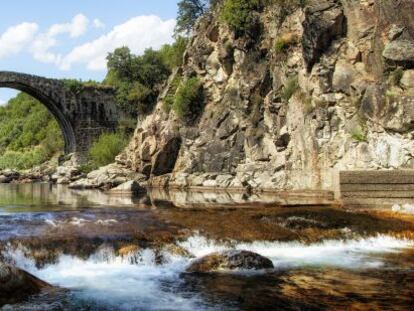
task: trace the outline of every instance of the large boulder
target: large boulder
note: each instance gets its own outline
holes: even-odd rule
[[[274,268],[273,264],[271,260],[256,253],[248,251],[240,250],[230,250],[232,251],[216,252],[208,255],[194,261],[186,270],[186,272],[193,273],[204,273],[217,271],[224,270],[235,270],[239,269],[244,270],[253,270],[270,269]]]
[[[397,40],[391,42],[386,45],[383,52],[383,56],[389,64],[394,65],[398,65],[402,66],[406,68],[414,68],[414,42],[410,40]]]
[[[17,303],[22,301],[31,295],[40,293],[44,289],[52,287],[45,282],[26,272],[22,270],[12,266],[6,264],[0,263],[0,306],[7,304]]]

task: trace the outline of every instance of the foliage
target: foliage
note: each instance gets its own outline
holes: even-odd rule
[[[124,134],[118,133],[103,133],[92,145],[89,151],[90,163],[87,167],[98,167],[107,165],[113,162],[115,158],[124,148],[127,144],[128,141]]]
[[[115,87],[117,90],[117,99],[119,106],[132,116],[135,117],[142,114],[147,114],[151,112],[155,104],[162,86],[174,69],[182,64],[182,59],[188,40],[179,36],[173,45],[165,45],[158,51],[147,49],[142,56],[133,55],[128,47],[123,47],[117,49],[107,57],[108,73],[104,81],[105,84]]]
[[[16,169],[28,169],[47,161],[49,157],[45,148],[41,146],[36,147],[22,152],[9,150],[0,156],[0,169],[5,169],[9,168]]]
[[[299,89],[298,76],[296,75],[294,76],[289,77],[285,84],[281,93],[281,97],[284,102],[288,102],[290,99],[296,92]]]
[[[275,40],[274,47],[275,52],[282,52],[286,51],[290,47],[296,43],[297,39],[297,37],[292,33],[287,33],[283,35],[282,35]]]
[[[49,159],[55,154],[62,151],[64,145],[60,127],[54,118],[44,105],[28,95],[24,93],[20,93],[5,106],[0,107],[0,168],[4,168],[25,169],[40,164]]]
[[[244,33],[249,31],[255,26],[256,26],[258,21],[256,12],[262,8],[261,0],[225,0],[221,9],[221,19],[231,28],[235,31]]]
[[[351,134],[352,134],[352,138],[357,141],[360,142],[367,142],[367,138],[366,135],[363,130],[359,127],[358,127],[354,129],[353,130]]]
[[[169,112],[173,106],[175,100],[175,96],[180,85],[182,78],[180,74],[176,74],[171,82],[167,93],[163,101],[163,107],[164,111]]]
[[[208,0],[181,0],[178,4],[177,22],[175,30],[175,34],[178,35],[182,34],[186,35],[190,34],[198,18],[204,14],[208,8],[209,2]]]
[[[172,45],[166,44],[162,46],[159,52],[164,63],[168,66],[171,71],[178,67],[182,65],[183,61],[183,57],[186,47],[187,47],[188,39],[184,37],[180,36],[178,36],[175,41]]]
[[[183,120],[189,122],[194,121],[199,114],[203,108],[203,104],[204,100],[203,95],[203,89],[202,85],[200,81],[197,77],[192,77],[181,83],[176,93],[174,103],[172,108],[177,115]]]
[[[63,85],[72,92],[76,94],[80,93],[84,87],[92,86],[96,87],[100,87],[101,85],[97,82],[92,80],[86,81],[79,80],[75,79],[64,79],[61,81],[65,84]]]

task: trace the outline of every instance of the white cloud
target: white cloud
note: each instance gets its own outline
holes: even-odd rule
[[[96,19],[93,20],[93,24],[96,29],[101,29],[105,28],[105,24],[100,20],[96,18]]]
[[[163,44],[172,42],[172,36],[175,25],[175,20],[169,20],[163,21],[159,16],[137,16],[120,25],[116,26],[108,33],[95,40],[76,47],[70,52],[58,61],[59,68],[63,70],[69,70],[75,64],[85,64],[89,70],[106,70],[106,57],[108,53],[121,46],[128,46],[134,54],[142,54],[144,50],[150,47],[157,49]]]
[[[89,23],[89,21],[87,17],[81,14],[79,14],[74,17],[70,23],[55,24],[49,27],[46,33],[42,33],[36,37],[32,44],[31,49],[34,59],[44,63],[50,63],[57,64],[61,61],[61,56],[50,51],[50,49],[56,46],[58,42],[56,38],[58,35],[65,34],[69,34],[70,37],[75,38],[79,37],[86,33]]]
[[[32,42],[37,32],[39,27],[36,23],[21,23],[21,24],[8,28],[0,37],[0,58],[6,57],[10,55],[16,54],[20,52]]]
[[[19,53],[25,49],[29,50],[35,60],[44,63],[53,64],[62,70],[70,70],[73,65],[84,65],[90,70],[106,70],[106,57],[108,53],[119,47],[128,46],[134,54],[141,54],[148,48],[152,48],[157,49],[166,43],[172,43],[173,39],[172,37],[175,25],[175,19],[163,20],[159,17],[154,15],[146,16],[138,16],[129,20],[122,24],[116,26],[107,33],[92,41],[76,46],[66,54],[53,51],[52,48],[57,48],[60,42],[59,36],[66,34],[72,38],[77,38],[86,33],[90,24],[97,29],[101,29],[105,27],[104,23],[98,19],[94,19],[91,24],[87,17],[79,13],[68,23],[55,24],[49,27],[46,31],[38,33],[39,27],[36,23],[23,23],[10,28],[0,36],[0,58],[10,55]]]
[[[79,14],[74,17],[70,23],[59,24],[55,24],[50,27],[47,33],[47,36],[52,37],[54,37],[60,34],[69,33],[70,37],[74,38],[82,36],[87,30],[89,23],[89,21],[87,17],[82,14]]]
[[[6,101],[5,101],[1,99],[0,100],[0,106],[2,106],[6,104]]]

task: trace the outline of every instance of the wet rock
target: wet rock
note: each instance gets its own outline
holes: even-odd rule
[[[271,260],[256,253],[248,251],[230,250],[232,251],[217,252],[203,257],[194,261],[190,265],[186,270],[186,272],[193,273],[203,273],[216,271],[223,270],[238,270],[236,269],[251,270],[272,269],[274,268],[273,264]]]
[[[16,303],[21,301],[32,295],[40,293],[42,289],[47,288],[51,286],[45,282],[22,270],[12,266],[0,263],[0,305]]]

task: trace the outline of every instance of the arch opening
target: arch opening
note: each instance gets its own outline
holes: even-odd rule
[[[76,143],[75,134],[72,126],[69,120],[65,116],[61,109],[59,109],[59,105],[52,99],[47,96],[40,91],[31,87],[31,86],[20,83],[14,82],[0,82],[0,88],[8,88],[16,90],[27,94],[37,100],[46,107],[49,112],[53,115],[57,122],[61,130],[64,142],[64,150],[65,154],[72,153],[76,151]]]
[[[62,124],[46,103],[29,93],[16,88],[11,88],[20,91],[16,95],[3,104],[0,110],[0,168],[4,169],[8,168],[13,169],[28,169],[42,164],[61,155],[66,151],[68,137],[63,129]],[[1,84],[0,88],[5,88],[4,84]]]

